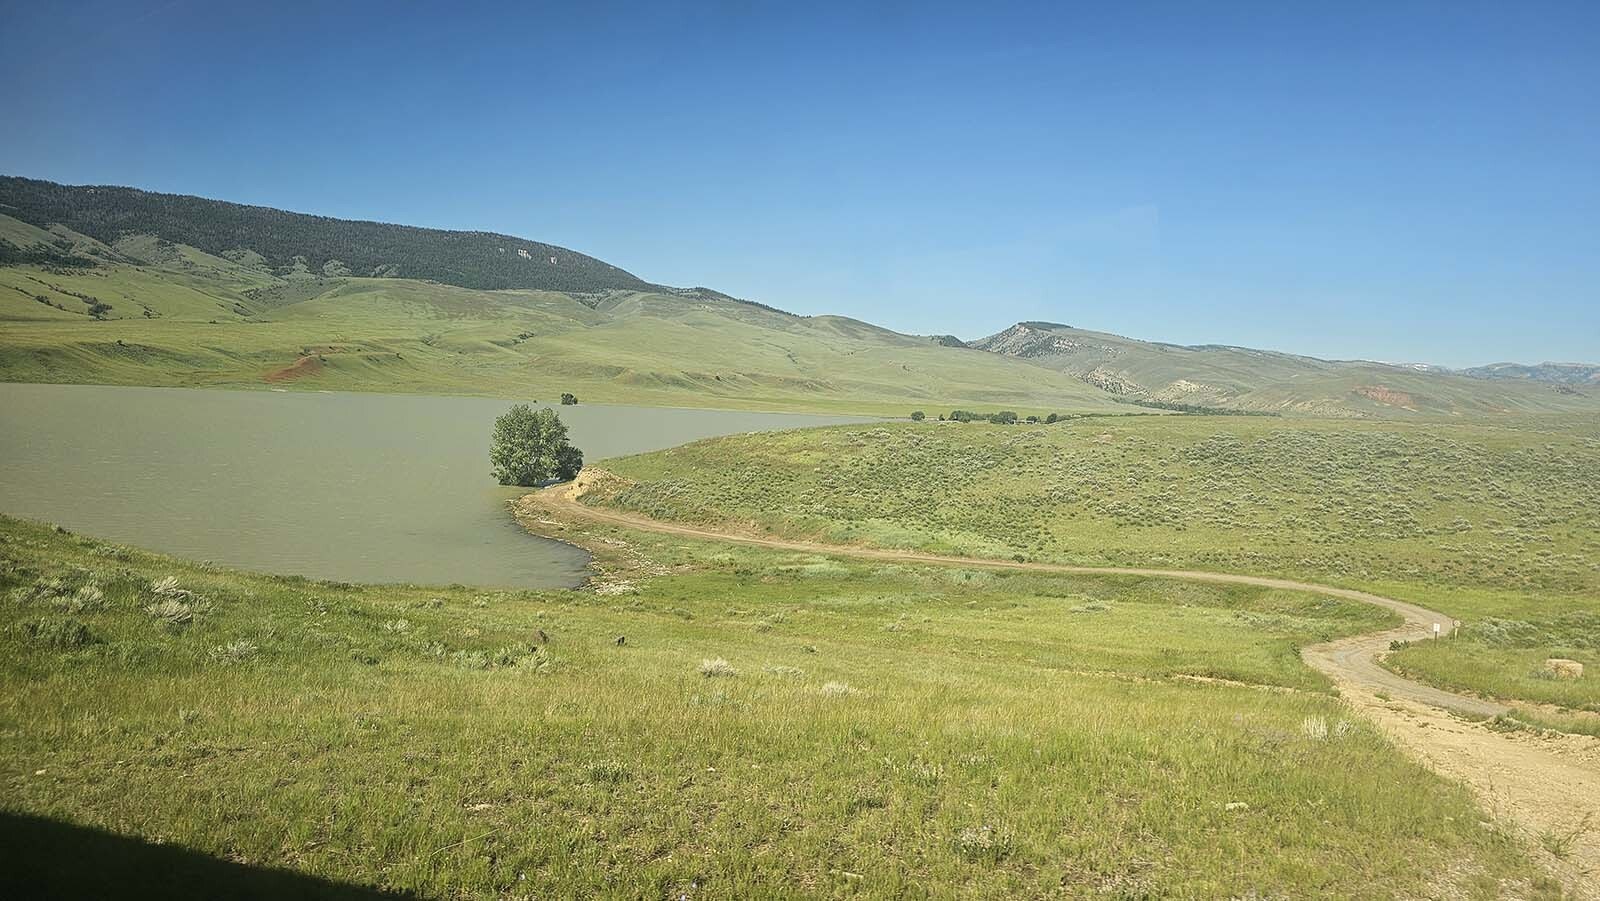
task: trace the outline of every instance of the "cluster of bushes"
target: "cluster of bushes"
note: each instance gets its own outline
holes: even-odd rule
[[[1206,416],[1278,416],[1283,415],[1271,410],[1236,410],[1225,407],[1208,407],[1202,404],[1180,404],[1157,400],[1139,400],[1131,398],[1120,397],[1112,399],[1119,403],[1159,410],[1170,410],[1176,413],[1188,413]],[[939,422],[990,422],[1000,425],[1010,425],[1020,422],[1055,423],[1064,422],[1075,417],[1052,412],[1042,417],[1032,415],[1021,417],[1011,410],[1002,410],[997,413],[976,413],[970,410],[952,410],[948,416],[940,413]],[[928,418],[928,414],[918,410],[911,414],[911,422],[921,422]],[[1123,415],[1153,415],[1148,413]]]
[[[25,249],[0,238],[0,266],[33,265],[52,266],[70,269],[90,268],[96,265],[96,261],[76,254],[68,241],[54,247],[43,245],[35,245]]]
[[[1051,413],[1043,417],[1035,415],[1020,417],[1013,411],[986,413],[957,409],[946,415],[941,414],[938,421],[973,422],[988,422],[998,424],[1014,424],[1018,422],[1053,424],[1074,417]],[[1276,417],[1282,415],[1277,412],[1235,409],[1189,404],[1121,398],[1114,398],[1118,402],[1141,407],[1201,415],[1252,416]],[[912,413],[910,418],[914,421],[925,421],[926,413],[920,410]]]
[[[939,419],[967,423],[965,422],[985,421],[997,424],[1013,424],[1019,421],[1018,415],[1013,411],[1003,411],[995,413],[986,414],[957,409],[951,412],[948,417],[941,415]],[[1037,421],[1037,417],[1032,417],[1031,421]]]
[[[1112,397],[1114,402],[1124,403],[1141,407],[1193,414],[1239,416],[1260,416],[1277,417],[1282,415],[1275,411],[1249,410],[1183,403],[1150,400],[1122,397]]]
[[[1002,411],[988,414],[958,409],[947,415],[939,414],[938,421],[973,422],[986,422],[1007,425],[1020,422],[1053,424],[1066,418],[1055,413],[1051,413],[1042,418],[1036,415],[1030,415],[1022,419],[1015,411]],[[926,420],[925,411],[912,412],[910,419],[918,422]]]
[[[104,320],[113,307],[95,296],[69,290],[56,285],[47,285],[54,291],[77,299],[85,305],[90,316],[98,320]],[[19,286],[14,289],[43,305],[50,306],[63,311],[70,312],[63,304],[52,301],[49,296],[42,293],[30,294]],[[3,258],[0,258],[0,265],[7,265]],[[5,245],[4,241],[0,239],[0,245]]]

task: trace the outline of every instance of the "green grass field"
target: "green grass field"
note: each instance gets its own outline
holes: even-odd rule
[[[1180,349],[1096,333],[1069,331],[1078,348],[1071,355],[1022,358],[943,344],[840,316],[796,316],[707,290],[653,287],[590,259],[591,274],[612,287],[579,294],[535,289],[479,290],[472,278],[439,281],[352,276],[347,266],[269,265],[259,253],[236,248],[221,256],[145,234],[122,234],[110,245],[57,224],[46,229],[0,214],[0,238],[15,264],[0,266],[0,380],[13,381],[552,397],[568,391],[591,401],[654,405],[906,415],[963,408],[1031,414],[1140,411],[1123,401],[1135,398],[1223,405],[1289,414],[1412,419],[1466,414],[1493,418],[1552,413],[1600,414],[1600,392],[1419,373],[1396,367],[1348,365],[1245,349]],[[1090,375],[1110,364],[1148,385],[1123,398]],[[42,252],[80,263],[18,262]],[[481,265],[506,263],[495,254]]]
[[[596,500],[653,516],[789,536],[970,555],[1073,563],[1203,569],[1301,577],[1415,600],[1465,620],[1464,638],[1397,654],[1396,666],[1442,684],[1590,710],[1600,705],[1600,679],[1555,683],[1530,675],[1546,656],[1565,656],[1600,666],[1600,482],[1600,427],[1588,420],[1526,419],[1513,426],[1374,423],[1210,417],[1092,418],[1046,426],[931,423],[841,427],[717,439],[603,464],[622,479]]]
[[[1457,787],[1423,770],[1346,712],[1294,652],[1299,643],[1382,625],[1384,615],[1364,606],[1282,592],[1125,578],[1075,578],[871,565],[600,530],[588,537],[608,575],[590,592],[487,592],[453,588],[365,587],[223,571],[116,547],[13,520],[0,520],[0,633],[6,689],[0,696],[0,756],[8,816],[40,816],[230,860],[267,884],[274,869],[440,897],[470,894],[676,896],[1053,894],[1111,896],[1557,897],[1558,893]]]
[[[1165,580],[886,565],[584,526],[566,534],[598,553],[601,578],[587,590],[543,592],[349,585],[237,572],[161,557],[0,516],[0,833],[33,868],[0,868],[0,894],[31,895],[28,873],[110,874],[133,861],[166,873],[174,850],[229,867],[231,882],[184,886],[193,897],[282,893],[290,876],[439,897],[666,897],[911,896],[1557,898],[1560,893],[1464,787],[1425,770],[1352,712],[1298,656],[1302,645],[1386,626],[1387,613],[1315,595]],[[585,499],[659,517],[764,534],[994,558],[1285,575],[1410,599],[1464,619],[1460,638],[1398,649],[1389,664],[1422,680],[1522,702],[1497,728],[1595,731],[1600,679],[1544,679],[1545,657],[1573,657],[1600,673],[1600,400],[1584,392],[1329,364],[1231,348],[1195,350],[1201,371],[1164,346],[1123,341],[1104,358],[1041,361],[943,345],[838,316],[798,317],[703,290],[489,291],[408,279],[351,277],[343,266],[264,266],[261,256],[124,235],[113,244],[0,216],[0,240],[39,252],[0,270],[0,380],[462,394],[683,406],[885,414],[895,422],[732,437],[601,463],[617,476]],[[1227,403],[1289,414],[1281,418],[1174,416],[1132,407],[1082,379],[1115,358],[1159,401]],[[1075,414],[1053,426],[904,422],[905,414],[956,409]]]
[[[178,245],[157,252],[131,238],[117,245],[118,252],[142,254],[155,262],[78,268],[0,267],[0,379],[15,381],[553,397],[570,390],[584,400],[673,406],[905,414],[912,409],[975,405],[1061,411],[1126,410],[1102,392],[1070,376],[992,354],[945,346],[838,317],[797,317],[708,294],[613,293],[602,297],[527,290],[483,291],[405,279],[279,277]],[[110,305],[96,320],[89,299]]]

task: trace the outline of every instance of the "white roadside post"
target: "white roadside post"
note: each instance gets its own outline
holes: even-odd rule
[[[1436,641],[1440,637],[1441,629],[1441,624],[1436,622],[1432,626],[1433,636]]]

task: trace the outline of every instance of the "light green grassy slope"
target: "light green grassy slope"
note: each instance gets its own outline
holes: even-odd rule
[[[1319,416],[1397,418],[1518,413],[1600,412],[1600,392],[1556,384],[1495,382],[1465,376],[1369,362],[1329,361],[1298,355],[1230,346],[1184,346],[1144,341],[1050,323],[1026,322],[975,343],[977,347],[1070,374],[1122,397],[1158,402]]]
[[[1447,684],[1600,711],[1600,680],[1555,684],[1529,675],[1545,656],[1568,656],[1600,669],[1600,473],[1600,428],[1592,419],[1522,420],[1514,427],[1173,416],[1133,419],[1092,418],[1048,426],[934,423],[846,427],[722,438],[602,464],[628,481],[600,501],[666,519],[733,525],[785,535],[992,557],[1287,575],[1375,590],[1452,613],[1466,621],[1465,639],[1403,655],[1397,662]]]
[[[569,390],[586,400],[691,406],[836,410],[904,415],[917,408],[1008,407],[1061,412],[1115,409],[1109,397],[1071,377],[991,354],[946,347],[838,317],[800,318],[707,292],[572,295],[528,290],[485,291],[403,279],[326,278],[301,272],[276,273],[145,237],[132,237],[107,250],[118,260],[90,267],[27,265],[0,267],[0,378],[17,381],[364,390],[550,397]]]
[[[1293,651],[1298,643],[1379,626],[1383,615],[1362,606],[1274,591],[1147,580],[1049,577],[887,567],[608,532],[602,545],[635,565],[620,593],[512,592],[350,586],[217,571],[0,519],[0,708],[7,811],[97,827],[230,860],[439,897],[503,895],[903,896],[932,885],[953,896],[1294,897],[1558,897],[1460,788],[1424,770],[1347,713]],[[1192,682],[1182,674],[1227,676],[1256,686]],[[76,845],[46,858],[59,867],[80,860]],[[730,675],[702,675],[706,660],[725,659]]]
[[[0,380],[462,393],[528,397],[573,392],[585,399],[650,404],[904,414],[960,408],[1036,413],[1126,410],[1129,399],[1306,415],[1411,418],[1586,411],[1600,416],[1600,391],[1524,380],[1487,381],[1235,348],[1180,348],[1044,324],[1024,324],[980,343],[991,352],[936,342],[840,316],[799,317],[702,289],[624,288],[577,294],[528,289],[490,291],[413,279],[351,277],[346,268],[308,265],[303,256],[275,266],[247,247],[211,253],[147,234],[107,234],[110,245],[56,224],[47,229],[0,213],[0,343]]]

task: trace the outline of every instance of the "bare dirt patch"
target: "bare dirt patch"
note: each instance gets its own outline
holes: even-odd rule
[[[264,377],[265,382],[273,383],[291,381],[320,372],[323,367],[322,361],[315,355],[301,356],[293,363],[267,373]]]
[[[1417,409],[1415,398],[1409,393],[1388,388],[1384,386],[1360,386],[1355,389],[1356,393],[1378,403],[1413,411]]]

